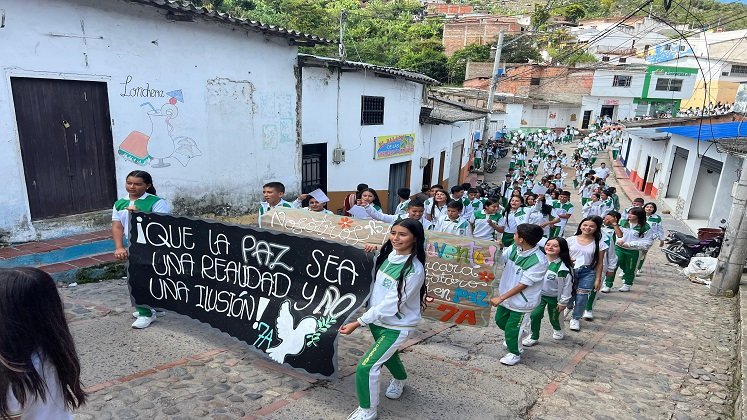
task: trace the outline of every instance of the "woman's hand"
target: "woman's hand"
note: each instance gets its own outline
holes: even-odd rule
[[[114,254],[116,259],[121,260],[126,260],[128,256],[128,252],[126,248],[122,247],[118,247],[117,249],[116,247]]]
[[[126,210],[130,212],[134,212],[138,211],[137,207],[135,205],[131,205],[127,207],[126,206]]]
[[[338,332],[344,335],[348,335],[355,331],[357,328],[361,326],[361,325],[358,321],[354,321],[354,322],[349,323],[339,328]]]
[[[378,250],[378,246],[377,245],[369,244],[365,244],[364,246],[364,250],[367,252],[374,252]]]
[[[601,278],[597,278],[595,281],[594,287],[594,291],[598,293],[601,287]]]
[[[566,309],[566,305],[558,304],[557,307],[558,312],[562,314],[565,309]]]
[[[497,296],[499,297],[495,297],[491,298],[490,303],[492,306],[496,307],[500,305],[504,300],[501,296]]]

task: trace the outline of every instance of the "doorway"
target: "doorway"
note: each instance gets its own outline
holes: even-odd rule
[[[601,108],[600,117],[609,116],[612,120],[613,118],[615,105],[603,105]]]
[[[301,193],[308,193],[318,188],[322,189],[326,194],[327,190],[327,143],[303,145],[302,150],[302,174]]]
[[[463,156],[463,149],[465,140],[463,139],[455,143],[454,143],[452,147],[448,181],[449,187],[457,185],[461,183],[460,175],[461,167],[461,163]]]
[[[116,199],[116,177],[107,88],[106,83],[98,82],[11,77],[11,85],[27,192],[32,221],[42,219],[82,213],[110,208]]]
[[[677,198],[680,196],[682,183],[688,158],[689,150],[675,146],[674,157],[672,165],[668,184],[665,196],[665,198]]]
[[[409,173],[410,161],[390,165],[389,182],[388,192],[387,213],[394,214],[399,203],[399,199],[397,193],[398,189],[403,188],[409,188]]]
[[[590,123],[592,111],[588,110],[590,111],[584,111],[583,116],[581,128],[584,129],[588,129]]]
[[[430,158],[427,163],[425,167],[423,169],[422,184],[420,185],[425,185],[430,186],[431,184],[433,173],[434,159]],[[421,191],[413,191],[412,194],[416,193]]]
[[[722,163],[707,157],[702,157],[693,193],[693,197],[688,214],[688,219],[709,219],[714,205],[714,201],[720,178],[722,167]]]
[[[646,183],[649,176],[649,172],[651,168],[651,158],[652,157],[648,156],[646,162],[646,164],[644,172],[640,185],[638,185],[638,190],[641,191],[645,191]]]
[[[439,169],[438,174],[438,179],[437,183],[440,185],[443,185],[444,179],[444,172],[446,156],[446,151],[442,150],[440,153]]]

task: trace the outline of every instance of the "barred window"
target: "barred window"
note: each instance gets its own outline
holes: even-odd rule
[[[361,125],[384,125],[384,103],[385,99],[384,97],[370,96],[361,96]]]
[[[632,76],[620,75],[615,75],[613,78],[613,82],[612,86],[617,87],[627,87],[631,86]]]
[[[683,80],[679,79],[659,78],[657,81],[655,89],[657,91],[677,91],[677,92],[682,90],[682,84]]]
[[[538,78],[532,77],[530,80],[530,85],[540,85],[540,78]]]
[[[731,74],[747,75],[747,66],[743,65],[732,65],[731,68]]]

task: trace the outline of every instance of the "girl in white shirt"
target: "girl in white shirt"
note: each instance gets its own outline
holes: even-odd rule
[[[399,357],[399,349],[413,333],[421,317],[426,289],[425,282],[425,235],[422,226],[417,220],[406,218],[394,224],[389,235],[389,239],[383,246],[376,261],[376,274],[368,309],[360,318],[341,327],[338,332],[346,336],[362,326],[369,326],[375,342],[357,366],[356,378],[359,406],[348,418],[348,420],[370,420],[377,418],[377,407],[379,400],[379,377],[381,368],[385,363],[393,377],[384,395],[391,399],[397,399],[401,396],[407,377],[405,369]],[[366,246],[366,250],[372,250],[376,247]]]
[[[449,199],[449,197],[445,190],[437,190],[434,194],[432,203],[426,205],[425,212],[425,216],[432,224],[434,227],[436,222],[447,215],[447,206]]]
[[[87,395],[82,388],[80,380],[81,369],[74,342],[68,327],[60,297],[54,280],[42,270],[28,267],[0,269],[0,375],[3,379],[0,383],[0,419],[42,419],[67,420],[72,419],[71,411],[85,404]]]
[[[602,279],[605,254],[608,247],[602,239],[601,219],[597,217],[587,217],[582,220],[575,235],[567,239],[571,257],[574,261],[574,265],[576,276],[576,283],[574,287],[576,295],[574,301],[572,317],[569,328],[574,331],[580,331],[580,321],[591,291],[600,289]]]

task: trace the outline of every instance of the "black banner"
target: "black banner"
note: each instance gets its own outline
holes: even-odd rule
[[[133,213],[131,216],[128,279],[133,304],[172,311],[206,323],[248,344],[274,360],[311,373],[329,376],[336,371],[336,348],[337,330],[368,298],[372,281],[373,255],[355,247],[322,240],[295,236],[254,228],[159,214]]]

